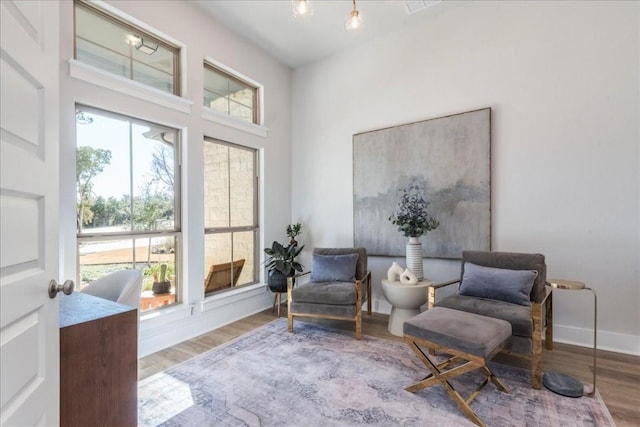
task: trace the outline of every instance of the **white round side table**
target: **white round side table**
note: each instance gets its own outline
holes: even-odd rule
[[[398,281],[390,281],[386,279],[382,279],[382,287],[383,293],[388,302],[392,305],[391,313],[389,318],[388,331],[394,335],[399,336],[403,336],[403,325],[405,321],[414,316],[420,314],[419,308],[428,301],[428,287],[433,284],[431,281],[423,280],[414,285],[403,284]]]

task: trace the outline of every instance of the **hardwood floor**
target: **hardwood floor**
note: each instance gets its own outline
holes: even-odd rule
[[[597,366],[597,387],[618,427],[640,427],[640,357],[598,350]],[[275,316],[269,309],[259,313],[140,359],[138,365],[138,376],[140,380],[186,360],[274,320]],[[555,371],[565,373],[573,376],[587,384],[588,390],[593,378],[591,349],[558,343],[554,343],[554,351],[545,351],[543,358],[543,368],[544,372]],[[389,333],[387,329],[388,315],[374,313],[370,316],[363,315],[363,334],[398,341],[403,340]],[[309,320],[329,324],[336,328],[354,331],[354,323],[345,322],[309,319]],[[500,355],[493,360],[521,367],[524,361]],[[286,306],[283,306],[284,316],[286,316]]]

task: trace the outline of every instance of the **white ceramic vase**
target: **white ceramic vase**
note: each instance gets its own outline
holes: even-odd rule
[[[396,281],[400,280],[400,276],[404,271],[404,270],[397,262],[393,262],[391,267],[388,269],[387,274],[387,280],[392,281]]]
[[[414,285],[418,283],[418,279],[416,275],[408,269],[405,269],[401,275],[400,276],[400,280],[401,284],[410,285]]]
[[[422,245],[418,237],[409,237],[409,240],[406,245],[406,261],[407,267],[417,278],[420,282],[423,278],[423,268],[422,249]]]

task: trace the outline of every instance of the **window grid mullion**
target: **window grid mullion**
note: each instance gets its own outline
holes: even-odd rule
[[[132,126],[133,126],[131,122],[129,122],[129,184],[130,206],[130,211],[131,227],[130,231],[133,231],[135,229],[134,206],[133,169],[133,156],[132,131],[133,133]]]
[[[150,265],[156,266],[162,263],[171,263],[177,270],[181,262],[179,257],[180,225],[179,209],[180,201],[176,186],[180,184],[179,169],[176,165],[176,152],[179,146],[179,135],[176,129],[115,113],[77,105],[75,110],[93,115],[94,120],[101,121],[115,127],[115,121],[123,122],[114,135],[100,135],[102,125],[78,138],[77,147],[90,147],[111,150],[118,162],[106,164],[118,165],[114,173],[121,175],[128,170],[128,177],[120,176],[124,182],[119,182],[109,177],[113,185],[97,191],[96,197],[115,198],[120,201],[118,219],[113,222],[108,219],[111,211],[94,210],[94,215],[102,214],[99,221],[95,215],[92,227],[80,230],[76,237],[78,248],[77,268],[79,284],[85,280],[92,280],[105,274],[96,269],[113,264],[122,264],[124,260],[134,268],[145,269]],[[154,140],[156,136],[144,134],[146,140],[137,132],[144,132],[147,128],[155,130],[171,131],[175,137],[171,144],[173,151],[173,172],[166,169],[166,173],[173,174],[173,181],[158,191],[150,191],[151,198],[147,199],[145,194],[140,195],[143,209],[150,208],[146,201],[154,202],[156,196],[163,201],[162,215],[149,217],[149,226],[143,221],[137,224],[135,214],[142,218],[140,211],[136,211],[134,192],[137,183],[143,188],[145,178],[136,172],[145,173],[146,159],[152,155],[144,150],[148,147],[151,150],[163,145]],[[80,247],[90,248],[90,252],[83,252],[82,255],[98,254],[84,261],[80,258]],[[182,291],[180,282],[176,278],[176,302],[180,302]],[[148,252],[139,252],[138,242],[147,247]],[[170,206],[166,202],[173,198],[173,214],[168,210]],[[151,254],[165,254],[153,259]],[[157,229],[158,226],[163,227],[171,226],[171,229]],[[110,196],[112,191],[123,196]],[[154,251],[155,246],[165,248]],[[172,250],[166,249],[170,243]],[[153,146],[147,144],[152,140]],[[119,249],[127,249],[123,253]],[[165,204],[167,210],[164,214]]]
[[[168,92],[178,96],[181,96],[180,54],[180,48],[134,25],[119,17],[113,15],[96,6],[91,4],[86,0],[75,0],[75,7],[83,9],[86,12],[101,19],[105,22],[122,30],[132,33],[152,42],[170,53],[173,57],[173,69],[174,73],[171,79],[173,90]],[[89,41],[77,35],[77,26],[76,17],[74,17],[74,55],[77,60],[78,56],[76,38]],[[130,79],[135,81],[133,78],[133,54],[132,47],[130,44]],[[164,74],[170,74],[165,71],[158,69],[151,64],[145,64],[139,61],[136,61]],[[94,42],[90,42],[96,45],[100,46],[113,52],[113,50]]]

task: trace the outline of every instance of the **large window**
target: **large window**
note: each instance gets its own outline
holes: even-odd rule
[[[77,189],[77,228],[79,284],[81,288],[91,281],[118,270],[131,268],[140,269],[143,275],[142,311],[173,303],[180,300],[179,267],[180,214],[178,146],[178,131],[164,126],[104,111],[78,106],[76,117],[77,156],[76,163]],[[170,281],[171,290],[169,295],[153,295],[153,282]]]
[[[206,62],[204,64],[204,106],[238,119],[257,124],[259,123],[258,92],[257,87]]]
[[[205,139],[204,148],[204,170],[205,272],[205,293],[209,294],[227,289],[257,282],[258,276],[256,245],[258,228],[257,201],[257,151],[255,150],[211,139]]]
[[[107,14],[101,10],[82,1],[76,0],[75,7],[75,58],[79,61],[175,95],[180,95],[178,72],[178,48],[132,25]]]

